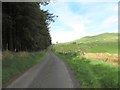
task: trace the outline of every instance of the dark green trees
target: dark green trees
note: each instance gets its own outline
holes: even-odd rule
[[[2,38],[2,48],[3,50],[18,51],[31,51],[42,50],[48,47],[51,43],[51,38],[49,32],[49,27],[48,27],[51,21],[53,21],[54,23],[53,17],[54,19],[54,15],[49,13],[48,11],[44,11],[40,9],[39,3],[31,2],[13,2],[5,2],[3,3],[2,4]]]

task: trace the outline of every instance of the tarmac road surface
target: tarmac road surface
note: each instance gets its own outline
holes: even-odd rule
[[[7,88],[77,88],[79,87],[78,83],[75,79],[73,74],[71,70],[69,69],[68,68],[63,61],[64,60],[62,60],[50,51],[49,50],[47,54],[44,58],[43,62],[41,63],[39,63],[31,68],[18,78],[9,85],[8,84]]]

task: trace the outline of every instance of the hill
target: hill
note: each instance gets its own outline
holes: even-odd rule
[[[101,34],[93,36],[87,36],[80,39],[76,40],[72,42],[71,43],[71,44],[75,44],[79,45],[79,48],[80,46],[82,50],[86,52],[95,53],[118,53],[118,33],[105,33]]]
[[[81,50],[88,53],[106,53],[117,54],[118,52],[118,33],[105,33],[101,34],[93,36],[87,36],[82,38],[68,43],[64,43],[58,44],[56,46],[60,52],[61,51],[63,50],[66,51],[72,51],[76,52],[80,50]]]
[[[86,43],[91,42],[116,42],[118,39],[118,33],[104,33],[102,34],[101,34],[93,36],[87,36],[77,40],[74,41],[76,42],[82,42]]]
[[[77,40],[70,42],[66,43],[62,43],[54,45],[52,47],[53,52],[57,54],[59,56],[63,58],[67,65],[68,64],[70,66],[71,70],[73,70],[80,84],[81,88],[108,88],[106,87],[112,88],[120,86],[120,84],[118,85],[118,64],[118,34],[116,33],[105,33],[101,34],[93,36],[87,36]]]

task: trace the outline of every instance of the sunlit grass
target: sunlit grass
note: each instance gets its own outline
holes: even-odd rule
[[[118,66],[115,65],[115,66],[109,63],[104,60],[106,58],[99,60],[95,60],[83,57],[84,56],[80,53],[83,51],[84,52],[85,50],[83,49],[87,49],[88,52],[93,52],[91,53],[97,54],[94,52],[101,53],[99,52],[106,53],[112,55],[114,53],[118,54],[117,53],[117,49],[118,50],[115,44],[115,43],[112,45],[105,43],[107,44],[97,44],[99,45],[94,48],[88,48],[90,47],[90,44],[83,44],[83,47],[79,45],[75,44],[67,43],[63,44],[59,44],[55,45],[52,46],[52,50],[59,56],[63,58],[65,62],[69,65],[74,72],[76,77],[80,84],[80,87],[83,88],[115,88],[119,86],[120,84],[118,86]],[[91,44],[92,47],[94,47],[95,46]],[[95,51],[95,48],[99,48],[97,49]],[[106,57],[109,58],[111,59],[111,57]],[[98,46],[101,45],[100,47]],[[118,63],[117,61],[116,63]]]
[[[58,54],[57,52],[57,55],[63,58],[65,62],[69,65],[74,72],[78,81],[79,81],[81,89],[82,88],[117,88],[118,86],[118,68],[108,63],[102,61],[98,61],[84,58],[84,57],[76,55],[66,54],[68,55],[62,54]]]

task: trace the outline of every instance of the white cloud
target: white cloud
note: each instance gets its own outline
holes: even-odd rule
[[[117,24],[118,22],[118,17],[116,16],[113,16],[106,18],[102,23],[100,27],[108,27],[114,24]]]
[[[83,21],[83,16],[75,14],[76,13],[72,13],[68,7],[69,6],[65,3],[58,3],[60,4],[53,7],[55,10],[54,14],[55,13],[59,15],[58,20],[58,21],[62,23],[71,29],[69,30],[64,30],[64,27],[60,26],[62,27],[58,26],[59,27],[55,28],[54,29],[56,29],[58,30],[54,30],[52,29],[54,28],[51,28],[51,34],[53,43],[54,42],[58,41],[59,42],[64,42],[74,40],[79,38],[85,34],[85,23],[88,21],[86,20]],[[60,6],[62,7],[59,7]]]
[[[117,5],[113,7],[114,12],[115,11],[118,11],[118,5]]]
[[[59,43],[72,41],[84,36],[85,35],[80,35],[80,34],[73,31],[64,32],[66,31],[62,32],[63,31],[56,32],[52,31],[51,35],[52,37],[53,43],[56,43],[58,40]]]
[[[59,16],[54,24],[51,25],[51,33],[50,31],[52,38],[52,42],[54,43],[58,41],[59,42],[66,42],[81,38],[82,37],[88,35],[92,35],[105,32],[104,31],[104,30],[109,32],[110,31],[117,31],[117,29],[116,28],[112,28],[110,27],[114,24],[117,24],[118,20],[117,13],[117,5],[115,4],[109,4],[111,3],[105,4],[98,4],[94,3],[90,4],[88,2],[86,6],[85,2],[82,7],[84,6],[85,13],[86,12],[87,12],[86,14],[80,13],[82,14],[79,14],[72,12],[68,5],[70,5],[66,2],[55,2],[57,3],[52,3],[48,9],[51,8],[50,11],[54,13],[54,14]],[[81,4],[80,1],[78,4],[82,5]],[[78,10],[82,10],[80,9],[78,8]],[[104,6],[101,6],[102,5]]]

